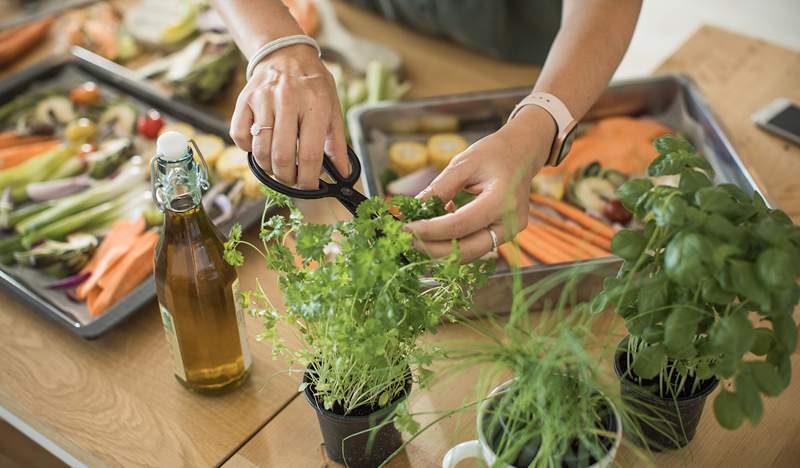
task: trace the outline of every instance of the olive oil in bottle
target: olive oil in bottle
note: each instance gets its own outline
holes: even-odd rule
[[[163,323],[174,361],[175,374],[180,383],[192,391],[214,393],[236,387],[246,379],[250,372],[251,360],[246,339],[244,320],[238,302],[238,277],[235,269],[224,260],[222,237],[205,212],[201,202],[202,191],[209,187],[207,168],[201,155],[190,147],[187,138],[178,132],[166,132],[158,138],[156,154],[151,163],[151,175],[154,199],[165,215],[160,240],[156,248],[155,273],[158,301]]]

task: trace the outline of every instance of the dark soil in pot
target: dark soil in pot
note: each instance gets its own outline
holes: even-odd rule
[[[572,440],[568,450],[561,459],[560,468],[584,468],[592,465],[599,460],[593,455],[596,451],[586,447],[578,440]],[[511,465],[517,467],[528,467],[538,453],[541,440],[536,438],[529,440]],[[612,434],[616,432],[618,422],[610,407],[606,405],[597,412],[602,416],[598,425],[598,429]],[[507,423],[503,417],[498,417],[499,424],[493,434],[484,434],[492,449],[496,453],[502,436],[507,427]],[[604,454],[609,452],[614,444],[614,438],[599,435],[598,444]],[[492,414],[490,409],[484,417],[484,425],[488,428]]]
[[[658,379],[635,379],[628,370],[628,355],[623,342],[614,357],[614,370],[620,381],[622,397],[631,412],[631,417],[639,428],[625,428],[626,435],[637,445],[657,452],[684,447],[693,439],[708,396],[712,393],[720,381],[716,379],[701,381],[695,391],[691,392],[694,383],[691,377],[677,398],[660,396],[653,390],[658,388]]]
[[[316,412],[328,457],[333,461],[355,468],[369,468],[378,466],[403,445],[403,441],[400,433],[392,422],[375,431],[370,446],[371,431],[356,435],[360,432],[378,426],[388,418],[396,406],[410,393],[412,383],[410,374],[402,394],[383,408],[363,407],[355,408],[349,415],[344,415],[342,411],[335,408],[331,411],[325,409],[321,401],[318,401],[314,395],[312,386],[308,385],[304,392],[306,400]],[[304,377],[304,382],[309,382],[307,372]]]

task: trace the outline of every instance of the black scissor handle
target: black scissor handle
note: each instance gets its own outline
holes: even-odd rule
[[[322,165],[324,169],[336,183],[331,184],[321,179],[319,181],[319,188],[315,190],[308,190],[291,187],[278,181],[265,172],[258,164],[252,152],[248,152],[248,164],[252,173],[261,183],[278,192],[295,198],[306,199],[315,199],[327,197],[336,197],[353,215],[357,206],[367,198],[354,189],[353,185],[358,181],[361,171],[360,160],[352,149],[347,147],[350,166],[350,173],[347,177],[343,176],[335,167],[331,159],[327,154],[323,154],[323,160]]]

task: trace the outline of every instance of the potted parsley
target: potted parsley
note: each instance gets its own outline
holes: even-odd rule
[[[757,193],[751,197],[733,184],[714,185],[709,178],[712,169],[687,141],[667,135],[654,141],[659,155],[649,167],[649,176],[679,176],[678,186],[654,185],[648,178],[630,180],[618,189],[619,198],[640,224],[642,229],[619,231],[612,241],[612,251],[624,260],[616,278],[606,278],[603,292],[595,298],[594,307],[598,311],[612,305],[625,322],[629,335],[621,343],[614,364],[624,393],[649,414],[641,420],[643,439],[638,442],[656,450],[681,447],[692,441],[706,398],[721,381],[722,387],[714,402],[714,415],[721,426],[735,430],[746,418],[756,425],[762,416],[762,396],[776,396],[788,386],[791,376],[790,355],[796,347],[797,333],[792,314],[800,296],[800,229],[780,210],[770,209]]]
[[[402,438],[392,420],[397,406],[403,403],[414,383],[425,385],[430,373],[426,368],[437,351],[418,344],[419,336],[432,331],[455,311],[469,307],[474,289],[488,276],[486,263],[461,264],[457,250],[447,258],[435,261],[412,249],[412,234],[403,230],[404,223],[389,212],[398,210],[403,221],[431,217],[445,212],[441,200],[422,201],[406,197],[394,197],[391,205],[376,197],[360,204],[354,219],[330,225],[308,224],[286,196],[268,190],[264,214],[275,206],[289,209],[289,216],[262,217],[259,247],[242,239],[240,228],[234,228],[226,245],[226,257],[233,265],[241,265],[244,257],[236,248],[246,245],[259,251],[269,269],[280,272],[279,286],[286,306],[286,313],[279,312],[260,288],[242,293],[242,305],[265,324],[260,338],[272,340],[274,348],[305,369],[300,390],[317,414],[328,456],[333,460],[352,466],[378,466],[402,445]],[[304,345],[301,349],[288,349],[277,332],[278,323],[285,323],[298,331]],[[294,239],[294,252],[288,246],[290,237]],[[331,245],[338,251],[331,255]]]
[[[444,457],[443,468],[452,468],[466,458],[477,458],[494,467],[545,467],[560,466],[597,468],[611,466],[622,440],[623,417],[626,413],[618,396],[602,382],[597,364],[604,349],[613,352],[602,334],[594,335],[592,329],[594,318],[587,303],[574,304],[575,286],[587,271],[574,269],[557,274],[524,289],[517,285],[510,316],[505,325],[489,320],[489,326],[472,327],[478,332],[486,336],[487,340],[445,344],[446,353],[454,362],[448,372],[456,372],[475,366],[481,366],[481,377],[477,392],[481,395],[496,382],[509,374],[513,377],[495,388],[480,400],[476,423],[477,439],[454,446]],[[559,289],[557,301],[534,314],[529,313],[532,305],[555,289]]]

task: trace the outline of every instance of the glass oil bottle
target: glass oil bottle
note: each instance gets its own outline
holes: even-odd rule
[[[156,248],[155,263],[155,277],[160,313],[173,358],[175,375],[179,382],[192,391],[203,393],[218,393],[236,387],[246,380],[250,372],[251,359],[246,339],[244,320],[238,301],[238,277],[235,269],[223,259],[223,238],[203,209],[201,201],[202,192],[209,187],[207,167],[195,144],[193,150],[185,136],[177,132],[164,132],[157,141],[156,155],[151,162],[151,177],[154,199],[165,215],[159,243]]]

